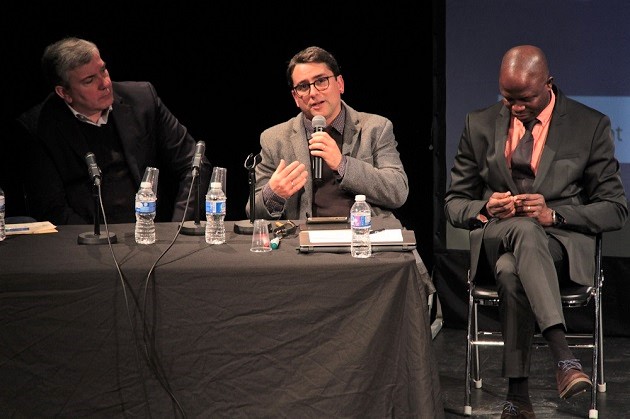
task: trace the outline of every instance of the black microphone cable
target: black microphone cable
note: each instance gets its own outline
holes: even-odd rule
[[[148,289],[151,278],[158,263],[172,247],[179,236],[184,223],[189,206],[193,188],[192,187],[198,174],[198,170],[193,170],[191,184],[188,194],[181,222],[180,222],[176,233],[169,245],[158,257],[153,264],[146,275],[141,299],[142,303],[141,317],[143,326],[143,344],[145,356],[152,370],[162,386],[176,405],[183,418],[187,418],[185,412],[169,385],[168,380],[165,376],[156,349],[156,345],[155,334],[150,331],[150,327],[146,320],[147,301]],[[154,287],[155,289],[155,278],[153,277]],[[153,328],[156,328],[154,323]]]
[[[133,293],[127,290],[129,282],[122,270],[114,252],[101,193],[100,171],[93,158],[93,154],[91,154],[88,166],[98,194],[98,199],[107,235],[108,246],[120,280],[129,324],[135,342],[136,366],[140,379],[146,403],[145,408],[148,417],[151,417],[149,399],[144,372],[141,366],[141,356],[138,350],[140,346],[131,307],[134,306],[139,314],[143,330],[142,334],[145,360],[149,368],[175,405],[183,418],[188,417],[174,394],[162,370],[155,347],[155,340],[150,344],[148,340],[150,339],[146,319],[146,292],[149,279],[155,267],[159,261],[173,245],[181,230],[183,223],[180,223],[178,231],[170,244],[157,259],[150,269],[145,282],[142,309],[138,300]],[[184,220],[188,208],[192,191],[192,186],[188,194],[184,215]],[[194,182],[198,169],[193,171],[192,180]],[[129,293],[133,298],[133,305],[130,301]]]
[[[136,328],[133,319],[130,306],[131,306],[127,289],[128,280],[123,272],[117,259],[113,248],[109,231],[104,205],[102,200],[101,187],[100,182],[96,185],[98,192],[99,204],[107,236],[108,246],[119,277],[123,294],[129,325],[136,344],[134,345],[136,358],[136,368],[138,372],[144,395],[144,399],[148,402],[149,398],[144,375],[143,370],[140,366],[141,356],[138,351],[138,346]],[[140,312],[139,304],[136,298],[134,298],[134,307]],[[146,409],[149,409],[149,403],[146,404]]]
[[[186,419],[187,415],[171,388],[167,378],[165,376],[155,348],[155,342],[154,335],[149,332],[146,317],[146,297],[149,280],[157,264],[173,245],[178,237],[182,227],[183,221],[181,222],[175,236],[170,244],[160,255],[152,265],[146,277],[142,298],[142,308],[140,308],[140,304],[135,297],[133,306],[138,310],[142,327],[142,347],[144,348],[143,355],[148,366],[162,387],[167,393],[176,406],[182,417]],[[128,321],[136,343],[135,348],[137,368],[140,377],[145,399],[148,403],[149,398],[146,386],[146,382],[143,370],[140,366],[140,360],[141,356],[138,351],[140,344],[138,340],[138,334],[133,320],[130,300],[127,289],[128,280],[124,274],[116,257],[111,241],[103,203],[100,184],[97,185],[99,198],[99,202],[103,216],[106,232],[108,236],[108,243],[111,254],[119,276],[122,288]],[[184,213],[184,219],[189,205],[192,188],[190,188]],[[150,406],[147,402],[145,409],[150,411]],[[193,182],[196,175],[193,173]]]

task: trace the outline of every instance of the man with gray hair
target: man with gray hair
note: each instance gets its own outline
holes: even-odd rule
[[[52,91],[44,101],[18,117],[19,134],[25,137],[22,141],[29,149],[32,165],[25,183],[27,202],[31,215],[37,219],[50,221],[55,224],[89,224],[94,222],[93,187],[84,159],[88,152],[93,152],[102,174],[101,196],[108,223],[130,223],[135,221],[134,197],[147,166],[161,169],[157,221],[182,221],[192,181],[191,162],[194,156],[196,142],[190,133],[164,105],[150,82],[113,82],[96,45],[88,40],[70,37],[60,40],[46,47],[42,57],[42,69]],[[201,165],[200,189],[207,188],[209,163],[205,157]],[[189,206],[186,218],[191,219],[195,208]]]

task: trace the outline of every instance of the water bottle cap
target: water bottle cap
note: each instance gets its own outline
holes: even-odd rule
[[[222,183],[220,182],[211,182],[211,189],[222,189]]]
[[[152,183],[147,181],[142,181],[140,187],[143,188],[150,188],[151,190],[152,186]]]
[[[366,200],[366,196],[362,194],[358,195],[355,196],[355,201],[364,201]]]

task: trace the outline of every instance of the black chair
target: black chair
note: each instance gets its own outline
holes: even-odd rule
[[[567,334],[567,340],[570,347],[592,349],[592,365],[591,380],[593,384],[591,395],[591,402],[589,412],[589,419],[598,419],[597,402],[597,392],[606,392],[606,384],[604,379],[602,313],[602,292],[604,277],[602,265],[602,233],[596,235],[594,286],[580,286],[561,288],[561,296],[563,308],[585,307],[592,302],[593,314],[593,326],[592,333],[583,333]],[[477,389],[482,388],[479,359],[479,346],[503,346],[501,332],[479,330],[478,319],[478,306],[499,306],[499,300],[497,289],[493,278],[482,285],[471,280],[469,270],[468,275],[468,312],[465,397],[464,414],[469,417],[472,413],[471,398],[471,386],[473,381]],[[535,345],[545,345],[542,335],[537,334],[534,341]]]

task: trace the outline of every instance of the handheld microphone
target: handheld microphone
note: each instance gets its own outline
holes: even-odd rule
[[[313,177],[315,182],[321,182],[322,180],[323,161],[322,157],[318,156],[314,156],[312,160]],[[326,121],[324,116],[320,115],[315,115],[312,120],[312,124],[315,132],[323,132],[326,125]]]
[[[192,165],[193,172],[198,174],[200,167],[203,155],[205,154],[205,142],[203,141],[199,141],[196,143],[196,147]]]
[[[101,172],[96,162],[95,156],[93,152],[88,152],[85,156],[85,160],[88,167],[88,171],[91,178],[95,185],[99,187],[101,179]]]

